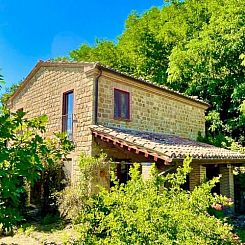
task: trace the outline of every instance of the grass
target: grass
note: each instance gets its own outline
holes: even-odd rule
[[[0,244],[4,243],[7,244],[20,244],[18,245],[25,244],[36,245],[43,244],[48,241],[49,243],[52,242],[58,244],[73,244],[79,237],[79,233],[76,228],[76,226],[68,225],[61,221],[50,224],[34,223],[30,223],[22,225],[17,231],[14,236],[10,237],[6,237],[0,238]]]

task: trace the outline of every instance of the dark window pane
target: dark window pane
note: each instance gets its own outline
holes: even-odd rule
[[[73,129],[73,102],[74,104],[73,97],[73,91],[69,91],[71,92],[64,93],[63,98],[63,107],[62,124],[62,130],[63,132],[67,132],[69,139],[72,139]]]
[[[115,89],[114,92],[114,117],[117,119],[128,119],[130,118],[129,107],[129,94],[128,92],[122,91]]]
[[[114,93],[114,116],[115,118],[119,118],[120,116],[119,109],[119,105],[120,95],[118,90],[115,90]]]

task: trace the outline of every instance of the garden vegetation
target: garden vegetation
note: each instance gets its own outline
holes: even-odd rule
[[[45,124],[47,120],[46,116],[30,119],[25,119],[25,113],[21,110],[11,114],[9,110],[3,108],[0,114],[0,225],[3,232],[11,231],[15,225],[19,224],[24,221],[24,219],[27,203],[28,188],[38,181],[40,181],[47,171],[58,163],[60,163],[62,158],[74,148],[64,134],[55,134],[52,139],[44,138],[45,128]]]
[[[218,219],[208,213],[212,205],[219,203],[227,204],[224,197],[218,196],[214,196],[210,193],[212,188],[218,181],[218,177],[195,188],[193,192],[186,191],[182,189],[182,185],[185,183],[187,174],[191,171],[190,164],[191,158],[187,157],[184,162],[183,167],[179,167],[176,173],[167,174],[166,176],[159,176],[155,168],[152,169],[152,177],[148,180],[143,180],[139,170],[141,164],[134,164],[130,171],[131,180],[124,184],[120,184],[114,176],[114,170],[112,173],[113,185],[110,190],[103,188],[97,193],[91,193],[88,188],[89,184],[88,179],[92,180],[93,176],[88,177],[88,169],[95,168],[104,164],[104,157],[94,158],[82,156],[81,162],[82,162],[81,174],[85,176],[86,182],[81,181],[76,187],[68,187],[60,193],[60,212],[69,220],[76,224],[80,233],[80,237],[79,244],[113,244],[117,245],[130,244],[204,244],[236,244],[232,232],[232,226],[227,223],[224,219]],[[87,161],[89,165],[83,163]]]

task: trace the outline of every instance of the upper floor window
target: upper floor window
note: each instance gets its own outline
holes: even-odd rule
[[[114,118],[117,119],[129,120],[130,118],[130,99],[129,92],[124,91],[116,89],[114,89]]]
[[[69,139],[72,140],[73,136],[73,109],[74,99],[74,95],[73,91],[69,91],[63,94],[63,101],[62,118],[62,131],[67,133]]]

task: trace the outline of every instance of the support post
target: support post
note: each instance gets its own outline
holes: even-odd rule
[[[142,177],[145,181],[146,180],[150,178],[150,173],[153,163],[147,162],[143,162],[142,164],[141,162],[142,168]]]

